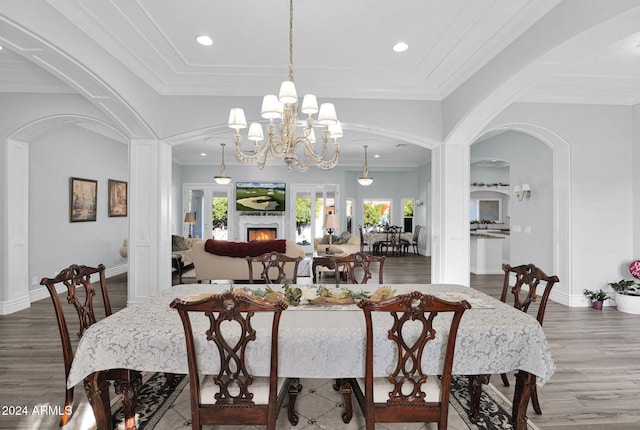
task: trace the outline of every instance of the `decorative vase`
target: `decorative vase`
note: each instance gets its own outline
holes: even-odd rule
[[[633,314],[640,314],[640,296],[636,296],[623,294],[616,292],[615,297],[616,305],[618,310],[622,312]]]
[[[593,309],[602,310],[603,305],[603,301],[601,300],[591,300],[591,306]]]

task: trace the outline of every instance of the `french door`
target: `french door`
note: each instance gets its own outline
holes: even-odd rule
[[[228,185],[206,184],[183,184],[183,213],[192,212],[195,214],[195,222],[190,226],[185,226],[193,237],[199,237],[204,240],[212,238],[222,240],[227,240],[232,238],[234,234],[233,227],[234,223],[229,221],[233,219],[234,212],[232,187]]]

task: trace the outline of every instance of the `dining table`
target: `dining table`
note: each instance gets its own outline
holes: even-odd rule
[[[98,428],[112,428],[109,399],[100,386],[102,372],[108,369],[122,368],[144,372],[188,373],[187,355],[184,331],[178,312],[168,306],[174,298],[191,299],[231,289],[261,290],[267,287],[282,291],[279,285],[237,285],[219,283],[175,285],[130,305],[91,326],[80,339],[66,385],[71,388],[84,380],[85,391],[91,402]],[[452,373],[459,375],[489,375],[518,370],[512,412],[513,427],[520,430],[526,429],[526,411],[530,394],[529,386],[536,381],[539,387],[553,376],[555,366],[544,332],[535,318],[473,288],[451,284],[384,284],[396,294],[418,290],[450,301],[467,300],[472,306],[464,314],[459,327]],[[279,377],[336,379],[365,377],[365,323],[363,311],[354,303],[327,305],[305,304],[289,306],[282,314],[279,333]],[[247,352],[252,373],[256,376],[269,376],[269,361],[262,359],[270,344],[270,321],[267,316],[255,315],[252,322],[257,335]],[[386,342],[388,326],[373,332],[377,351],[374,360],[374,376],[387,376],[395,367],[396,357],[393,342]],[[201,335],[196,342],[201,371],[206,374],[217,374],[219,363],[216,348]],[[442,353],[440,340],[428,343],[423,356],[424,373],[438,374]],[[375,284],[348,285],[354,290],[372,293],[384,286]],[[202,316],[201,320],[194,320],[194,330],[206,331],[208,320]],[[324,288],[341,292],[340,288],[327,284]],[[319,288],[308,284],[300,288]],[[446,331],[441,331],[442,338],[446,338]]]

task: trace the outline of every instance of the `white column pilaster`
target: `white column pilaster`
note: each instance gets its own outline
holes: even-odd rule
[[[470,282],[469,259],[469,145],[463,144],[445,143],[432,150],[432,179],[433,183],[432,196],[433,219],[432,226],[432,283],[454,283],[468,286]]]
[[[153,140],[134,139],[130,141],[129,154],[130,158],[129,215],[129,255],[128,303],[132,303],[163,289],[171,286],[171,252],[169,219],[171,168],[171,153],[169,145]]]

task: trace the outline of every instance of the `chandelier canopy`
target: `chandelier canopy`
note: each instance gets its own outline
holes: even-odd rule
[[[253,155],[243,153],[240,147],[242,138],[239,130],[248,127],[243,108],[231,108],[227,126],[234,129],[235,151],[236,159],[243,163],[256,163],[259,169],[263,169],[270,154],[275,159],[284,160],[290,170],[293,165],[301,172],[308,171],[311,159],[320,169],[332,169],[339,161],[339,149],[338,138],[344,136],[333,103],[322,103],[319,108],[315,94],[305,94],[300,111],[307,115],[306,122],[301,121],[301,133],[296,136],[298,125],[298,98],[293,79],[293,0],[290,0],[289,39],[289,71],[288,80],[282,82],[279,95],[269,94],[264,96],[260,115],[268,121],[267,128],[267,139],[263,147],[259,144],[265,138],[261,123],[255,122],[250,124],[247,138],[254,142]],[[318,114],[316,122],[323,127],[321,135],[322,146],[317,152],[315,148],[316,137],[313,129],[314,125],[313,114]],[[333,142],[333,151],[329,151],[331,138]],[[333,158],[324,158],[329,156],[333,152]],[[279,119],[279,124],[274,123]]]

